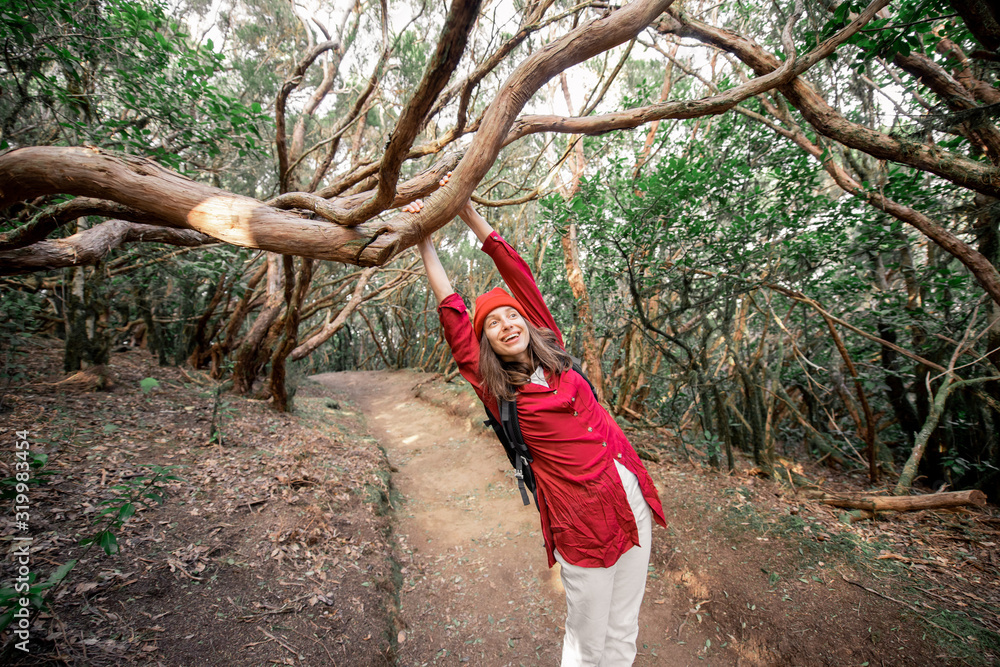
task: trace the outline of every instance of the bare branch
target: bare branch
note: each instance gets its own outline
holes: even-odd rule
[[[341,49],[340,37],[336,39],[326,41],[312,48],[296,66],[279,90],[275,101],[276,149],[278,160],[278,170],[283,182],[288,172],[289,157],[286,136],[285,108],[288,95],[302,83],[306,71],[315,60],[326,51]]]
[[[181,246],[201,246],[216,242],[212,238],[198,232],[134,223],[123,220],[111,220],[63,239],[38,242],[28,247],[0,252],[0,274],[6,275],[66,267],[97,264],[112,250],[126,243],[137,242],[158,242]]]
[[[367,254],[388,258],[451,221],[493,164],[516,117],[532,94],[558,73],[599,53],[630,40],[665,10],[673,0],[635,0],[629,4],[600,18],[584,24],[535,52],[521,63],[505,84],[487,111],[473,141],[446,186],[427,200],[421,214],[399,213],[389,220],[387,231],[361,252],[362,261],[368,261]]]
[[[481,0],[453,0],[446,22],[438,41],[437,49],[411,99],[402,113],[393,131],[380,165],[377,192],[375,196],[353,210],[342,224],[351,225],[359,224],[389,207],[394,200],[401,167],[429,111],[461,59],[471,30],[477,17]]]
[[[952,182],[974,191],[993,196],[1000,196],[1000,168],[971,159],[935,146],[898,138],[849,121],[834,109],[803,79],[797,77],[776,87],[818,132],[845,145],[859,150],[880,159],[890,160],[936,174]],[[697,39],[731,53],[748,65],[761,77],[779,70],[783,64],[779,59],[748,38],[685,16],[681,12],[672,10],[667,18],[658,25],[659,30]],[[884,5],[884,0],[876,0],[856,18],[852,26]],[[803,57],[796,69],[806,63]]]
[[[28,223],[16,229],[0,234],[0,250],[11,250],[27,246],[45,239],[55,230],[72,221],[84,216],[110,216],[133,222],[156,224],[161,221],[154,216],[115,202],[85,197],[78,197],[72,200],[50,207],[37,215]]]

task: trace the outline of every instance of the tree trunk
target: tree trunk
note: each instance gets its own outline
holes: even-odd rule
[[[286,360],[296,345],[300,310],[312,278],[314,260],[303,257],[293,290],[286,289],[286,303],[284,329],[284,336],[271,358],[270,386],[275,408],[282,412],[290,411],[292,396],[287,389]],[[287,258],[288,263],[293,258]]]
[[[267,361],[270,355],[270,349],[263,349],[262,343],[267,335],[271,326],[279,315],[284,304],[283,275],[281,264],[281,256],[270,252],[267,257],[267,300],[241,344],[237,353],[233,374],[234,389],[238,394],[247,395],[251,393],[256,376]]]
[[[211,319],[226,293],[230,293],[240,272],[233,272],[231,280],[227,281],[229,276],[228,272],[224,271],[217,282],[216,289],[200,317],[195,324],[191,339],[191,350],[187,361],[193,368],[198,369],[202,368],[209,358],[208,350],[211,337],[208,333],[208,325]]]
[[[910,455],[904,466],[893,492],[896,496],[908,494],[911,487],[928,442],[942,415],[948,398],[955,389],[969,385],[1000,380],[998,377],[980,378],[969,380],[955,380],[954,376],[949,373],[943,378],[941,386],[935,394],[925,424],[917,435]]]
[[[748,371],[740,361],[736,360],[736,365],[743,386],[746,410],[747,425],[751,442],[754,464],[769,475],[771,471],[771,462],[766,459],[766,448],[764,428],[765,415],[765,409],[760,389]]]
[[[268,272],[268,264],[266,260],[251,277],[242,296],[238,302],[223,330],[222,340],[214,344],[209,352],[212,361],[211,376],[217,380],[221,378],[223,373],[223,361],[231,352],[235,344],[237,336],[251,308],[251,303],[256,287]]]
[[[731,473],[735,467],[734,461],[732,430],[730,426],[728,409],[723,400],[718,387],[718,383],[712,381],[711,386],[712,396],[714,400],[718,429],[722,436],[726,456],[727,468]]]
[[[604,380],[601,360],[594,335],[590,299],[580,264],[575,222],[570,224],[567,231],[561,239],[567,278],[576,301],[576,312],[582,344],[583,367],[596,391],[598,401],[604,402]]]

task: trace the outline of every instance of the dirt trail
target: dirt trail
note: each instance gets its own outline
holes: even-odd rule
[[[33,341],[24,364],[35,381],[10,400],[13,409],[0,419],[0,437],[11,428],[29,430],[52,475],[31,490],[33,558],[42,579],[71,558],[80,560],[32,626],[31,651],[14,664],[162,665],[249,665],[282,664],[416,667],[420,665],[558,665],[565,606],[557,571],[547,569],[535,508],[522,506],[502,449],[479,423],[482,408],[468,387],[415,372],[330,374],[298,388],[295,414],[277,413],[262,402],[226,396],[222,404],[224,443],[207,441],[213,402],[205,398],[211,380],[159,365],[141,349],[116,355],[113,369],[118,385],[112,392],[94,392],[61,383],[62,346],[54,341]],[[646,464],[663,500],[668,529],[655,528],[646,595],[640,619],[638,665],[886,666],[1000,665],[1000,561],[996,547],[1000,515],[996,508],[912,513],[849,525],[839,521],[839,511],[758,476],[750,460],[738,459],[736,471],[726,474],[700,462],[705,454],[624,424],[633,444],[661,458]],[[140,510],[117,532],[121,553],[108,557],[79,545],[101,507],[148,472],[149,465],[180,465],[183,479],[166,484],[167,503]],[[816,464],[803,473],[830,491],[865,490],[867,482]],[[12,448],[0,453],[0,480],[13,474]],[[0,582],[13,582],[15,560],[0,558]],[[145,378],[157,379],[160,388],[143,389]],[[9,547],[12,524],[0,536]]]
[[[661,462],[646,464],[659,489],[668,524],[667,531],[654,526],[651,560],[641,616],[636,665],[811,666],[994,664],[996,637],[956,621],[922,597],[921,589],[947,590],[938,579],[920,579],[916,570],[877,555],[909,553],[927,563],[924,542],[932,531],[964,536],[972,519],[920,516],[896,519],[902,532],[872,524],[844,525],[835,509],[790,494],[772,482],[755,478],[752,468],[728,475],[706,469],[641,431],[628,432],[635,446],[659,452]],[[402,564],[398,667],[429,665],[558,665],[566,605],[556,569],[548,570],[535,508],[522,506],[508,462],[493,436],[478,424],[481,407],[465,386],[446,384],[418,372],[352,372],[315,376],[325,387],[354,401],[367,418],[368,429],[383,445],[393,470],[396,550]],[[960,580],[989,598],[1000,581],[989,572],[987,551],[978,551],[979,558],[964,563]],[[946,632],[949,638],[968,635],[964,645],[941,645]]]
[[[370,431],[380,440],[394,469],[393,478],[399,496],[395,501],[397,538],[403,562],[403,584],[400,603],[405,635],[398,648],[399,664],[405,667],[428,664],[517,665],[556,665],[559,661],[566,605],[557,567],[548,569],[536,509],[522,505],[509,465],[494,436],[472,422],[414,397],[414,386],[427,378],[411,372],[381,373],[349,372],[318,375],[312,378],[352,399],[367,417]],[[704,644],[703,637],[690,638],[690,647],[663,640],[682,621],[674,612],[664,579],[650,579],[641,616],[640,653],[635,665],[707,663],[695,659],[696,649]],[[657,527],[653,542],[665,539],[665,533]]]

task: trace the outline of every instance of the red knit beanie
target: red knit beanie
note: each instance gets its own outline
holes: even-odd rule
[[[481,339],[486,318],[488,314],[498,307],[507,306],[515,308],[523,317],[525,312],[520,303],[503,289],[498,287],[478,297],[475,304],[475,310],[473,322],[477,340]]]

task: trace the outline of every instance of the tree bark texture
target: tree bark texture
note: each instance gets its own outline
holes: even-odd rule
[[[914,496],[869,496],[853,498],[830,496],[825,496],[818,499],[822,503],[838,507],[874,511],[909,511],[929,509],[938,509],[971,505],[982,506],[986,504],[986,494],[979,490],[965,490],[967,491],[946,492]]]
[[[350,228],[322,220],[310,220],[296,213],[281,210],[249,197],[234,194],[187,178],[142,158],[115,154],[91,148],[31,147],[14,150],[0,157],[0,210],[25,199],[52,194],[70,194],[114,201],[156,219],[160,226],[197,231],[232,245],[355,264],[378,264],[389,260],[397,245],[381,243],[375,251],[369,248],[375,240],[389,233],[389,227],[378,221]],[[400,188],[401,197],[417,197],[432,191],[443,174],[432,169],[410,180],[408,188]]]
[[[237,354],[233,374],[234,391],[242,395],[250,394],[257,375],[266,362],[270,353],[270,346],[263,344],[270,328],[279,315],[285,301],[283,288],[284,280],[280,255],[269,253],[267,260],[267,299],[240,345]]]
[[[127,243],[140,242],[158,242],[181,246],[195,247],[215,243],[214,238],[192,230],[178,229],[128,222],[124,220],[109,220],[94,227],[79,232],[67,238],[48,241],[42,241],[13,250],[0,251],[0,275],[7,275],[74,266],[95,265],[102,261],[110,251]]]
[[[300,269],[295,279],[294,289],[286,289],[286,304],[283,331],[283,338],[272,354],[271,359],[270,386],[275,408],[286,413],[292,405],[286,382],[286,361],[288,356],[296,346],[301,307],[309,288],[312,279],[314,260],[302,257]],[[287,258],[288,263],[292,263],[292,258]]]

